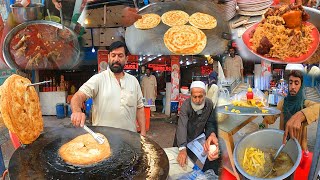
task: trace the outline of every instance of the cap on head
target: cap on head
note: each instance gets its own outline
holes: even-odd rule
[[[202,88],[205,92],[206,88],[205,83],[201,81],[193,81],[190,87],[190,90],[193,90],[191,89],[195,87]]]

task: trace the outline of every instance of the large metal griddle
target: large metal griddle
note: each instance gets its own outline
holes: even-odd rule
[[[53,26],[62,29],[62,25],[58,23],[51,21],[41,20],[38,20],[34,21],[28,21],[24,23],[18,25],[11,30],[6,36],[3,43],[2,51],[4,59],[7,65],[12,69],[20,69],[25,67],[21,67],[16,63],[15,58],[11,56],[10,51],[10,43],[13,37],[21,30],[25,28],[30,25],[39,24],[43,24]],[[59,69],[71,69],[77,65],[79,64],[80,60],[80,44],[79,44],[77,35],[74,31],[69,28],[65,26],[64,28],[68,29],[71,33],[71,37],[73,44],[73,46],[66,50],[72,50],[74,53],[71,60],[64,60],[69,62],[67,63],[66,63],[62,66],[59,67]],[[40,68],[38,69],[42,69],[44,68]],[[59,52],[62,53],[64,52]]]
[[[144,7],[139,10],[139,14],[154,13],[161,15],[168,11],[173,10],[181,10],[186,12],[191,15],[196,12],[200,12],[209,14],[215,17],[217,21],[217,27],[211,30],[201,30],[206,34],[207,38],[207,45],[200,55],[215,55],[223,53],[228,42],[228,41],[222,38],[224,32],[229,33],[228,24],[222,17],[219,13],[217,5],[211,1],[176,1],[174,2],[163,2],[153,3],[148,5]],[[170,27],[161,22],[158,26],[152,29],[146,30],[141,30],[134,27],[134,24],[126,29],[125,37],[125,41],[128,48],[131,54],[142,55],[159,55],[157,54],[168,55],[173,54],[166,47],[163,40],[163,37],[165,33]],[[187,25],[191,25],[188,22]]]
[[[168,159],[163,149],[153,141],[147,138],[141,144],[141,136],[137,133],[130,132],[130,131],[107,127],[90,127],[94,131],[105,135],[110,143],[112,154],[108,159],[96,164],[89,166],[75,166],[65,163],[59,156],[58,151],[61,146],[79,135],[87,133],[83,129],[71,127],[73,128],[49,128],[33,143],[23,148],[18,148],[11,157],[9,164],[9,171],[10,179],[20,180],[21,179],[106,179],[167,179],[169,168],[169,164]],[[147,173],[150,172],[150,159],[147,155],[151,153],[156,153],[156,158],[152,159],[153,167],[159,167],[151,173],[156,175],[152,177]],[[150,152],[145,152],[142,147],[146,144],[153,146],[156,151]]]

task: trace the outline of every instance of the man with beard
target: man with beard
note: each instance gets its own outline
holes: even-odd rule
[[[123,70],[128,58],[128,51],[126,45],[122,42],[118,41],[111,44],[109,48],[108,61],[109,68],[102,72],[91,77],[86,83],[82,85],[77,93],[73,97],[71,101],[72,112],[71,119],[73,125],[77,127],[83,127],[85,120],[85,114],[81,111],[82,103],[89,98],[93,98],[93,104],[94,108],[92,118],[93,116],[92,124],[95,126],[106,126],[124,129],[131,131],[136,132],[136,118],[137,118],[141,131],[141,135],[146,135],[145,122],[144,105],[142,99],[142,93],[137,79],[133,76],[124,72]]]
[[[174,145],[179,147],[179,153],[177,159],[178,163],[183,167],[187,164],[187,156],[195,162],[198,158],[187,148],[187,144],[192,141],[204,132],[206,136],[206,141],[204,145],[204,149],[206,154],[208,155],[202,171],[205,171],[209,169],[213,169],[217,175],[219,174],[218,169],[219,170],[221,160],[219,157],[219,148],[217,134],[218,133],[217,126],[216,116],[212,101],[208,98],[206,98],[205,87],[204,83],[200,81],[194,81],[191,85],[191,97],[184,101],[181,107],[176,134]],[[212,144],[216,145],[217,149],[213,153],[209,153],[209,148]]]
[[[315,121],[319,118],[320,103],[315,102],[305,99],[303,81],[303,76],[302,72],[297,70],[292,70],[289,75],[289,93],[283,100],[278,103],[277,108],[281,111],[280,118],[280,129],[285,131],[283,139],[283,143],[286,143],[286,139],[289,134],[291,138],[296,138],[299,142],[303,150],[307,150],[307,125],[308,125]],[[266,124],[273,124],[280,115],[275,116],[265,116],[263,123]]]
[[[235,55],[235,50],[232,46],[229,50],[230,56],[225,59],[224,68],[224,72],[227,79],[231,79],[235,80],[239,79],[243,81],[243,64],[241,56]]]
[[[152,105],[155,105],[155,100],[157,96],[157,81],[155,76],[151,74],[151,71],[149,67],[147,70],[146,68],[146,76],[144,76],[142,80],[141,87],[144,98],[148,101],[150,98],[152,101]],[[156,111],[156,107],[154,106],[155,107],[151,107],[151,111]]]

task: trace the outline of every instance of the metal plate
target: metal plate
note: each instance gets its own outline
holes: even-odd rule
[[[99,163],[89,166],[75,166],[65,163],[60,157],[57,150],[64,144],[78,136],[86,133],[82,128],[71,128],[51,128],[41,135],[34,143],[27,145],[24,149],[18,148],[11,157],[9,164],[9,171],[10,179],[160,179],[166,179],[169,171],[169,162],[165,152],[160,146],[153,141],[138,134],[125,130],[107,127],[89,127],[95,132],[103,134],[107,137],[113,154],[107,159]]]
[[[206,55],[215,55],[223,53],[227,45],[228,41],[222,38],[222,34],[225,32],[229,32],[228,24],[220,15],[216,4],[211,1],[177,1],[173,2],[165,2],[153,3],[139,10],[139,14],[154,13],[161,15],[168,11],[173,10],[180,10],[184,11],[190,15],[196,12],[200,12],[209,14],[215,17],[217,21],[217,27],[211,30],[201,30],[206,34],[207,38],[207,44],[204,50],[199,54]],[[158,26],[152,29],[146,30],[141,30],[134,27],[134,24],[126,29],[125,38],[126,43],[129,50],[131,54],[140,55],[156,55],[160,54],[164,55],[168,55],[172,54],[166,47],[163,40],[163,37],[165,33],[170,27],[161,22]]]
[[[258,116],[275,115],[279,114],[282,112],[276,108],[272,107],[267,107],[258,109],[260,108],[256,107],[243,107],[231,105],[225,105],[228,107],[228,111],[225,110],[225,106],[221,106],[217,107],[217,113],[220,113],[234,115],[241,115]],[[231,112],[232,109],[239,110],[240,110],[240,113]],[[266,113],[262,113],[262,110],[268,110],[268,112]]]
[[[16,33],[30,25],[37,24],[43,24],[53,26],[62,29],[62,25],[58,23],[51,21],[42,20],[39,20],[35,21],[29,21],[21,24],[13,28],[6,36],[4,40],[2,50],[4,59],[7,65],[12,69],[19,69],[23,68],[18,65],[12,57],[10,53],[10,43],[12,39],[16,34]],[[78,40],[77,35],[74,31],[69,28],[65,26],[63,26],[71,32],[72,39],[73,43],[73,47],[70,47],[70,49],[73,48],[74,52],[75,52],[71,60],[67,60],[70,62],[58,68],[61,69],[71,69],[77,65],[80,61],[80,46]],[[62,53],[64,52],[59,52]]]

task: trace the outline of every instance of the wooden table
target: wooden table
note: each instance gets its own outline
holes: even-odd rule
[[[233,115],[229,115],[229,117],[222,122],[221,121],[218,125],[219,129],[219,137],[220,137],[225,141],[228,155],[231,166],[231,168],[229,164],[230,163],[223,162],[223,167],[236,177],[239,180],[240,178],[236,170],[235,164],[233,159],[234,143],[233,135],[246,125],[254,120],[257,116],[247,116]]]

